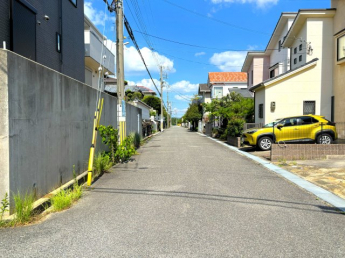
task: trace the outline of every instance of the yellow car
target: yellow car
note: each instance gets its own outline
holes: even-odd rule
[[[335,124],[322,116],[312,115],[304,115],[302,116],[290,117],[282,119],[280,121],[268,124],[261,128],[252,128],[244,131],[242,138],[242,142],[247,145],[256,146],[262,150],[270,150],[272,143],[288,143],[315,142],[319,144],[330,144],[337,139],[337,134]]]

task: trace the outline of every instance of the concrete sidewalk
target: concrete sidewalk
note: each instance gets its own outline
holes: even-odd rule
[[[74,206],[65,212],[54,214],[40,224],[21,228],[9,229],[0,229],[0,254],[5,257],[278,257],[341,257],[345,255],[344,215],[300,188],[283,179],[260,165],[224,146],[179,127],[172,127],[152,139],[140,149],[134,161],[116,166],[112,173],[106,174],[95,183],[92,190]]]

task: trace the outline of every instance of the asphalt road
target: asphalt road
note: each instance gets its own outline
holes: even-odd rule
[[[211,140],[182,128],[174,127],[158,135],[140,149],[133,162],[116,166],[113,172],[105,175],[93,185],[94,189],[86,194],[77,204],[67,211],[54,214],[39,224],[18,228],[0,229],[0,257],[345,257],[345,216],[296,186],[252,161]]]

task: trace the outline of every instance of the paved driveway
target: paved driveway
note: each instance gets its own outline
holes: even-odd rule
[[[211,140],[179,127],[173,127],[154,138],[140,150],[134,161],[117,166],[112,173],[105,175],[93,185],[94,189],[73,207],[65,212],[54,214],[40,224],[14,229],[0,229],[0,257],[7,257],[345,257],[345,216],[308,193],[252,161]]]

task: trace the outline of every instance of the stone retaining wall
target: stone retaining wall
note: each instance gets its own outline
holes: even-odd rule
[[[298,160],[321,159],[325,159],[329,155],[345,155],[345,144],[333,144],[329,145],[315,144],[288,144],[284,145],[280,144],[273,144],[271,151],[271,161],[277,161],[282,159],[287,160]]]

